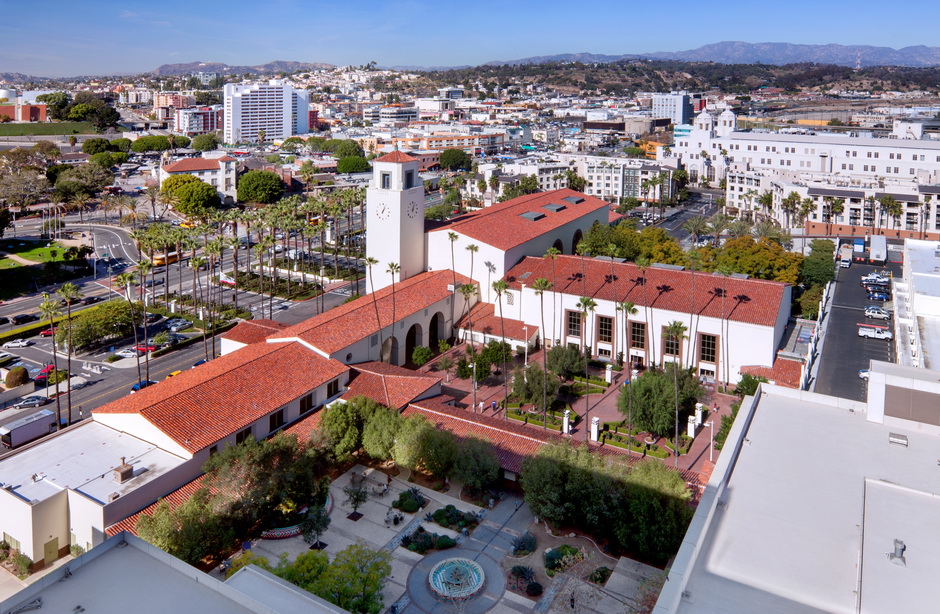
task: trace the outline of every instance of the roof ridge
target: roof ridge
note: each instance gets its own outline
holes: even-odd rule
[[[517,432],[499,428],[495,426],[478,421],[472,420],[422,406],[415,403],[410,403],[420,410],[439,415],[448,417],[465,423],[478,425],[482,427],[516,436],[521,437],[533,442],[542,444],[547,443],[547,440],[541,440],[529,435],[525,435]]]

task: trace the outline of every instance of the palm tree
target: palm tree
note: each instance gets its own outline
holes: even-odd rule
[[[492,283],[492,288],[496,296],[499,305],[501,326],[501,342],[502,340],[501,352],[503,359],[503,368],[504,390],[505,395],[504,408],[506,403],[508,403],[508,377],[505,346],[506,342],[505,333],[505,322],[503,318],[503,304],[502,300],[503,294],[507,292],[509,285],[505,280],[501,279]],[[528,344],[527,338],[524,343]],[[525,368],[527,364],[522,367]]]
[[[646,270],[650,265],[650,260],[646,257],[640,257],[634,262],[639,271],[641,276],[641,284],[643,288],[643,302],[644,324],[644,330],[646,334],[646,338],[643,345],[646,349],[646,365],[655,364],[655,353],[652,348],[653,344],[653,337],[651,329],[651,324],[647,315],[648,304]]]
[[[678,389],[678,371],[681,365],[680,358],[681,351],[677,349],[677,354],[673,362],[674,382],[675,406],[675,467],[678,471],[679,443],[679,412]],[[673,341],[678,345],[681,344],[681,340],[685,338],[686,327],[680,321],[673,321],[668,324],[664,331],[665,336]]]
[[[800,205],[801,199],[799,194],[795,191],[791,191],[783,200],[781,204],[786,217],[786,226],[788,229],[791,225],[791,216],[796,213]]]
[[[713,235],[713,244],[716,248],[719,244],[720,236],[727,228],[731,221],[731,217],[726,214],[720,213],[715,213],[708,221],[708,226]]]
[[[70,135],[67,139],[68,143],[70,147],[70,152],[74,152],[74,148],[77,142],[77,137],[73,136],[75,135]]]
[[[458,240],[459,236],[456,232],[450,231],[448,233],[448,239],[450,243],[452,259],[452,264],[453,284],[454,292],[456,292],[458,288],[456,275],[455,252],[455,242]],[[451,300],[451,316],[452,328],[456,326],[456,322],[454,312],[454,305],[455,301]]]
[[[40,313],[43,318],[48,318],[50,329],[54,328],[56,318],[62,316],[58,303],[52,299],[48,293],[42,293],[43,300],[38,307]],[[57,368],[57,344],[53,335],[52,354],[53,352],[53,370],[47,377],[55,378],[56,409],[57,419],[57,428],[61,427],[61,400],[59,397],[59,374]],[[67,377],[71,375],[67,373]]]
[[[547,369],[547,349],[545,343],[544,299],[544,293],[552,288],[552,283],[544,278],[537,278],[533,283],[532,287],[536,294],[540,299],[541,328],[542,346],[543,370],[542,378],[543,384],[543,429],[547,429],[547,391],[546,387]]]
[[[470,252],[471,258],[471,262],[470,277],[472,281],[474,279],[473,274],[475,255],[479,250],[479,247],[475,244],[468,244],[465,249]]]
[[[761,208],[765,211],[768,218],[773,208],[773,193],[769,191],[765,191],[764,193],[757,197],[757,201]]]
[[[400,273],[400,265],[394,262],[390,262],[386,272],[390,274],[392,282],[391,285],[392,290],[391,294],[392,298],[392,318],[391,322],[392,326],[392,336],[394,340],[394,334],[397,316],[396,311],[395,275]],[[405,356],[406,361],[410,360],[410,357]]]
[[[376,318],[376,323],[379,333],[379,359],[381,362],[381,354],[384,343],[383,334],[383,329],[378,308],[372,273],[372,267],[380,262],[375,257],[368,257],[364,259],[368,272],[369,282],[372,287],[370,293],[371,295]]]
[[[544,256],[551,260],[552,274],[552,286],[553,288],[557,285],[557,280],[555,272],[555,261],[557,256],[561,254],[560,250],[554,247],[549,247]],[[556,339],[558,339],[556,324],[562,316],[557,313],[557,292],[553,290],[552,304],[553,322],[553,330],[552,343],[554,344]]]
[[[682,228],[692,236],[692,244],[695,245],[700,237],[704,235],[708,232],[709,226],[708,220],[703,216],[698,215],[688,219],[683,225]]]
[[[747,208],[747,213],[746,217],[749,219],[753,219],[753,203],[754,199],[758,197],[758,192],[750,187],[741,197],[745,201]]]
[[[837,218],[843,214],[845,206],[845,198],[834,198],[829,207],[830,215],[830,224],[831,226],[833,216]]]
[[[142,285],[146,280],[147,274],[151,272],[153,268],[152,262],[145,260],[141,260],[138,265],[138,272],[140,276],[140,281]],[[150,354],[149,350],[146,355],[146,381],[150,380]],[[146,309],[145,310],[143,324],[143,328],[145,343],[148,338],[148,330],[146,314]],[[146,301],[147,294],[145,293],[142,295],[145,297],[144,302],[146,307],[147,299]],[[151,288],[152,286],[152,276],[151,278]]]
[[[67,371],[71,374],[72,334],[72,323],[71,308],[72,304],[82,297],[82,295],[77,285],[71,282],[66,282],[58,289],[58,295],[66,302],[68,327],[67,332]],[[67,421],[70,426],[71,422],[71,386],[68,387],[67,394],[68,415]]]
[[[732,238],[739,238],[748,235],[751,230],[751,224],[747,221],[743,219],[737,219],[728,224],[727,233]]]
[[[628,415],[630,436],[632,437],[632,365],[629,359],[629,341],[628,337],[629,333],[629,317],[639,312],[634,303],[629,301],[617,302],[616,311],[624,313],[624,348],[627,352],[626,368],[627,372],[628,398]],[[628,443],[628,455],[632,455],[632,443]]]
[[[473,344],[473,333],[472,320],[469,316],[469,305],[470,299],[475,293],[475,286],[471,283],[463,284],[459,289],[460,292],[464,297],[467,316],[467,320],[469,328],[469,336],[467,339],[468,346],[472,352]]]
[[[585,396],[586,400],[585,415],[585,441],[589,440],[590,423],[588,422],[590,406],[589,397],[590,385],[588,368],[591,354],[590,350],[585,351],[585,331],[589,322],[588,313],[593,313],[597,304],[591,297],[580,297],[578,301],[578,307],[581,312],[581,328],[580,326],[581,350],[585,360]]]
[[[123,272],[114,279],[117,286],[124,289],[124,294],[128,304],[132,330],[133,331],[135,347],[139,345],[139,341],[136,323],[134,315],[135,310],[131,294],[131,290],[134,286],[136,274],[132,272]],[[142,384],[142,377],[139,352],[135,350],[138,376],[138,383]]]

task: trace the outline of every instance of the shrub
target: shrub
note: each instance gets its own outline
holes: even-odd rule
[[[427,363],[433,356],[433,352],[430,348],[423,346],[418,346],[414,348],[412,355],[412,362],[416,365],[421,366]]]
[[[541,584],[534,581],[529,583],[526,587],[526,591],[527,595],[535,597],[541,595],[543,592],[543,588]]]
[[[17,552],[13,558],[13,564],[15,569],[15,573],[19,576],[22,577],[28,574],[32,563],[31,559],[23,553]]]
[[[580,550],[573,546],[566,544],[560,546],[549,551],[544,557],[544,563],[547,571],[551,576],[555,572],[565,571],[571,564],[582,559],[583,555]]]
[[[434,512],[433,515],[429,514],[434,522],[446,528],[462,529],[466,527],[474,527],[478,522],[477,516],[472,512],[462,512],[451,504]]]
[[[392,506],[406,513],[414,513],[424,506],[426,500],[419,490],[415,486],[407,491],[402,492],[396,500],[392,504]]]
[[[536,550],[536,537],[527,531],[513,540],[513,554],[516,556],[525,556]]]
[[[27,370],[23,367],[14,367],[8,371],[5,381],[5,387],[9,389],[25,384],[29,381],[29,376]]]
[[[81,555],[86,551],[82,547],[74,543],[70,548],[70,552],[71,556],[76,557]]]
[[[610,576],[613,571],[609,568],[603,566],[596,569],[589,575],[588,580],[593,583],[601,585],[605,583]]]
[[[520,565],[516,565],[511,568],[510,572],[512,576],[524,582],[528,583],[533,581],[535,577],[535,572],[530,566]]]
[[[435,541],[434,547],[439,550],[449,549],[455,547],[457,543],[454,539],[448,536],[438,536]]]

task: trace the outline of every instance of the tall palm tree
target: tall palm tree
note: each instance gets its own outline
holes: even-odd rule
[[[464,296],[466,313],[467,313],[467,320],[469,328],[469,336],[467,339],[468,347],[472,352],[473,344],[473,325],[472,320],[469,316],[470,302],[471,297],[475,294],[475,286],[471,283],[463,284],[459,289],[460,293]]]
[[[392,298],[392,329],[393,347],[395,342],[394,343],[395,334],[394,334],[397,316],[396,309],[395,275],[400,273],[400,264],[391,261],[388,265],[386,272],[390,274],[392,282],[391,286],[392,290],[391,294]],[[410,357],[405,356],[405,361],[409,361]]]
[[[205,301],[203,295],[203,290],[199,274],[199,270],[206,262],[205,258],[198,256],[194,256],[190,258],[190,267],[193,273],[194,294],[194,306],[197,292],[199,296],[199,303],[205,305]],[[210,317],[205,307],[203,313],[203,342],[205,359],[209,360],[207,333],[210,326]],[[263,315],[263,294],[262,296],[262,317]]]
[[[503,303],[502,298],[504,293],[508,292],[509,284],[505,280],[501,279],[492,283],[492,288],[496,296],[499,305],[501,326],[501,342],[502,340],[501,352],[503,360],[504,398],[507,400],[503,402],[505,411],[505,403],[508,403],[508,383],[509,379],[507,369],[506,355],[505,346],[506,342],[505,331],[505,322],[503,318]],[[527,338],[524,343],[528,344]],[[525,368],[527,364],[522,367]]]
[[[765,213],[765,215],[769,217],[773,208],[773,193],[770,191],[765,191],[764,193],[759,195],[756,199],[759,205]]]
[[[678,389],[678,371],[681,365],[681,350],[677,348],[677,354],[673,362],[674,384],[675,406],[675,467],[678,471],[679,443],[679,412]],[[681,345],[681,340],[685,338],[686,327],[680,321],[673,321],[668,324],[664,331],[665,336],[673,341],[678,345]]]
[[[124,290],[125,298],[128,304],[132,330],[134,337],[135,347],[139,345],[139,340],[135,317],[135,307],[132,298],[132,288],[134,287],[136,275],[132,272],[124,272],[115,277],[115,284]],[[143,384],[140,361],[140,353],[135,350],[138,378],[138,383]]]
[[[147,275],[153,270],[153,264],[149,261],[143,260],[138,263],[138,272],[140,276],[140,282],[142,286],[145,283]],[[148,337],[148,327],[146,309],[147,300],[146,299],[147,294],[143,292],[145,309],[144,312],[143,325],[144,339],[146,344]],[[146,352],[146,378],[148,382],[150,379],[150,356],[151,352]]]
[[[72,317],[71,310],[72,304],[82,297],[79,287],[75,284],[71,282],[66,282],[58,289],[58,294],[66,304],[68,325],[66,342],[67,346],[67,370],[71,375],[72,337]],[[68,387],[67,394],[68,415],[67,421],[70,426],[71,422],[71,386]]]
[[[379,262],[375,257],[366,257],[364,260],[368,270],[369,282],[372,287],[370,293],[371,295],[376,318],[376,323],[379,333],[379,358],[381,362],[382,349],[384,344],[383,333],[383,328],[381,322],[379,311],[377,306],[377,302],[372,271],[373,266],[378,264]]]
[[[655,364],[655,353],[652,348],[653,344],[653,338],[650,320],[647,316],[648,305],[646,269],[650,266],[650,262],[648,258],[642,256],[636,259],[635,264],[640,273],[643,290],[643,300],[644,330],[646,338],[644,342],[646,357],[646,365]]]
[[[748,235],[751,230],[751,224],[744,219],[737,219],[728,224],[727,233],[733,238],[739,238]]]
[[[597,304],[591,297],[580,297],[578,301],[578,307],[581,312],[581,327],[580,325],[581,351],[585,361],[585,397],[586,401],[585,414],[585,441],[589,441],[589,434],[590,428],[589,415],[590,407],[589,394],[590,388],[588,368],[592,352],[589,350],[585,351],[585,334],[589,319],[588,314],[593,313]]]
[[[448,239],[450,243],[452,260],[452,270],[454,294],[458,289],[456,274],[455,253],[455,242],[458,240],[459,236],[456,232],[450,231],[448,233]],[[452,329],[456,326],[454,300],[451,300],[451,315]]]
[[[628,392],[628,411],[629,429],[632,438],[632,364],[629,359],[629,317],[639,312],[634,303],[629,301],[617,302],[616,311],[624,313],[624,350],[626,350],[627,358],[626,364]],[[628,446],[628,455],[632,455],[632,442]]]
[[[698,241],[698,239],[707,233],[709,228],[708,220],[703,216],[698,215],[690,218],[683,224],[682,228],[692,236],[692,244],[695,245]]]
[[[832,202],[829,207],[830,213],[830,226],[833,218],[837,218],[843,214],[845,206],[845,198],[835,198]]]
[[[553,288],[557,286],[555,263],[557,256],[561,254],[560,250],[554,247],[549,247],[544,256],[544,257],[550,259],[552,270],[552,280],[551,280]],[[554,344],[556,339],[558,339],[556,324],[562,316],[557,313],[557,291],[553,290],[552,304],[553,324],[553,330],[552,343]]]
[[[708,219],[708,226],[713,235],[713,244],[716,248],[719,244],[720,236],[727,228],[731,221],[731,217],[722,213],[716,213]]]
[[[58,302],[52,299],[48,293],[42,293],[43,300],[38,307],[41,316],[48,319],[50,328],[54,328],[56,318],[61,316],[61,313]],[[59,396],[59,374],[57,368],[57,344],[53,336],[52,352],[53,354],[53,371],[48,374],[47,378],[55,378],[55,384],[57,424],[58,429],[61,425],[61,400]]]
[[[544,278],[537,278],[533,283],[532,287],[536,294],[540,299],[541,330],[542,346],[543,370],[542,376],[543,388],[543,429],[547,429],[547,381],[547,348],[545,344],[544,296],[544,293],[552,288],[552,283]]]
[[[470,277],[472,281],[474,279],[473,274],[475,255],[479,250],[479,247],[475,244],[468,244],[465,249],[470,252],[471,262]]]

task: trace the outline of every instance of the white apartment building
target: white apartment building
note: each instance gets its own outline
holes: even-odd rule
[[[224,97],[224,120],[223,139],[224,143],[255,142],[263,131],[265,140],[276,140],[285,139],[295,134],[304,134],[308,132],[309,91],[305,90],[296,90],[290,85],[274,79],[268,82],[246,85],[226,84],[223,89]]]
[[[693,112],[691,97],[688,93],[684,92],[658,93],[654,93],[652,97],[652,116],[656,118],[660,117],[669,118],[674,125],[686,124],[691,120]]]
[[[418,108],[413,107],[395,106],[371,106],[363,109],[362,116],[364,122],[369,122],[373,124],[393,124],[402,123],[406,124],[418,120]]]
[[[669,155],[676,158],[688,172],[692,181],[698,181],[702,176],[710,182],[721,180],[734,164],[745,165],[745,169],[778,172],[784,171],[837,177],[849,181],[853,179],[884,180],[910,179],[922,184],[940,183],[940,140],[923,139],[923,126],[922,122],[900,121],[896,124],[891,138],[878,138],[871,136],[855,136],[840,133],[794,134],[775,132],[738,132],[735,114],[728,109],[715,117],[706,111],[696,116],[691,130],[677,137]]]
[[[895,342],[898,364],[936,371],[940,365],[940,260],[937,241],[907,239],[904,244],[902,277],[893,279]]]
[[[211,105],[213,106],[194,107],[175,109],[175,120],[174,127],[175,131],[192,136],[221,130],[223,126],[223,118],[224,114],[222,105]]]
[[[153,99],[153,91],[149,89],[138,89],[127,89],[119,93],[119,104],[143,104],[150,103]]]

